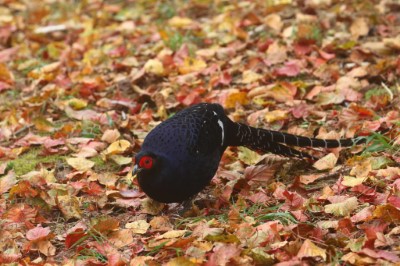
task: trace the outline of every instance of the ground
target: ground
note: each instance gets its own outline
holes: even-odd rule
[[[201,0],[149,1],[37,1],[5,0],[0,9],[0,218],[0,263],[14,265],[240,265],[391,265],[400,263],[400,155],[399,151],[400,91],[400,5],[397,0],[365,1],[308,0],[220,1]],[[231,119],[251,125],[305,136],[331,139],[365,137],[367,144],[339,149],[302,149],[320,159],[316,161],[285,158],[251,151],[242,147],[232,147],[225,152],[219,168],[209,187],[195,198],[194,207],[182,215],[180,204],[163,205],[149,200],[141,190],[132,174],[133,157],[138,152],[145,136],[152,128],[178,111],[199,102],[221,103]]]

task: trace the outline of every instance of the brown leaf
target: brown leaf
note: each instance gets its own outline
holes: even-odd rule
[[[396,208],[392,205],[391,204],[387,204],[385,205],[381,205],[377,206],[373,213],[374,217],[379,218],[387,222],[396,223],[400,222],[400,210]]]
[[[122,229],[111,233],[107,236],[108,242],[109,240],[111,244],[117,248],[121,248],[129,245],[132,244],[134,239],[133,238],[131,230],[126,229]]]
[[[357,17],[353,22],[350,27],[350,31],[353,37],[357,39],[361,36],[365,36],[368,34],[369,30],[367,19],[366,19],[362,17]]]
[[[303,243],[298,253],[297,252],[297,257],[301,258],[308,257],[317,258],[321,258],[325,261],[327,257],[326,252],[326,250],[321,248],[314,244],[311,240],[307,239],[303,242]]]

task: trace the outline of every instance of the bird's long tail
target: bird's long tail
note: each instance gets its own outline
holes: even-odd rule
[[[228,143],[227,144],[231,146],[246,146],[254,150],[258,150],[286,156],[290,156],[311,158],[315,158],[307,153],[306,153],[287,146],[286,145],[301,147],[311,147],[315,148],[318,147],[327,148],[346,147],[367,142],[365,138],[349,138],[336,140],[330,139],[321,139],[304,137],[281,132],[252,127],[239,123],[233,123],[231,125],[232,129],[228,132],[232,132],[227,139]]]

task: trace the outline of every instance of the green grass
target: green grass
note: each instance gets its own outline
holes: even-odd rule
[[[367,146],[363,152],[363,154],[367,154],[371,153],[382,152],[397,153],[399,150],[392,143],[393,141],[388,138],[381,133],[377,132],[372,132],[370,136],[368,136],[366,142]]]
[[[58,154],[42,156],[40,154],[42,149],[38,148],[32,148],[27,152],[23,154],[16,159],[9,162],[9,167],[13,169],[17,176],[20,176],[28,173],[36,169],[37,165],[43,163],[48,163],[65,162],[65,155],[58,155]]]

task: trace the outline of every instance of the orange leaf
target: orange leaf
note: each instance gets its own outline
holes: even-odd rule
[[[389,222],[396,223],[400,222],[400,210],[390,204],[386,204],[386,205],[378,205],[373,213],[374,217],[383,219],[384,221]]]

